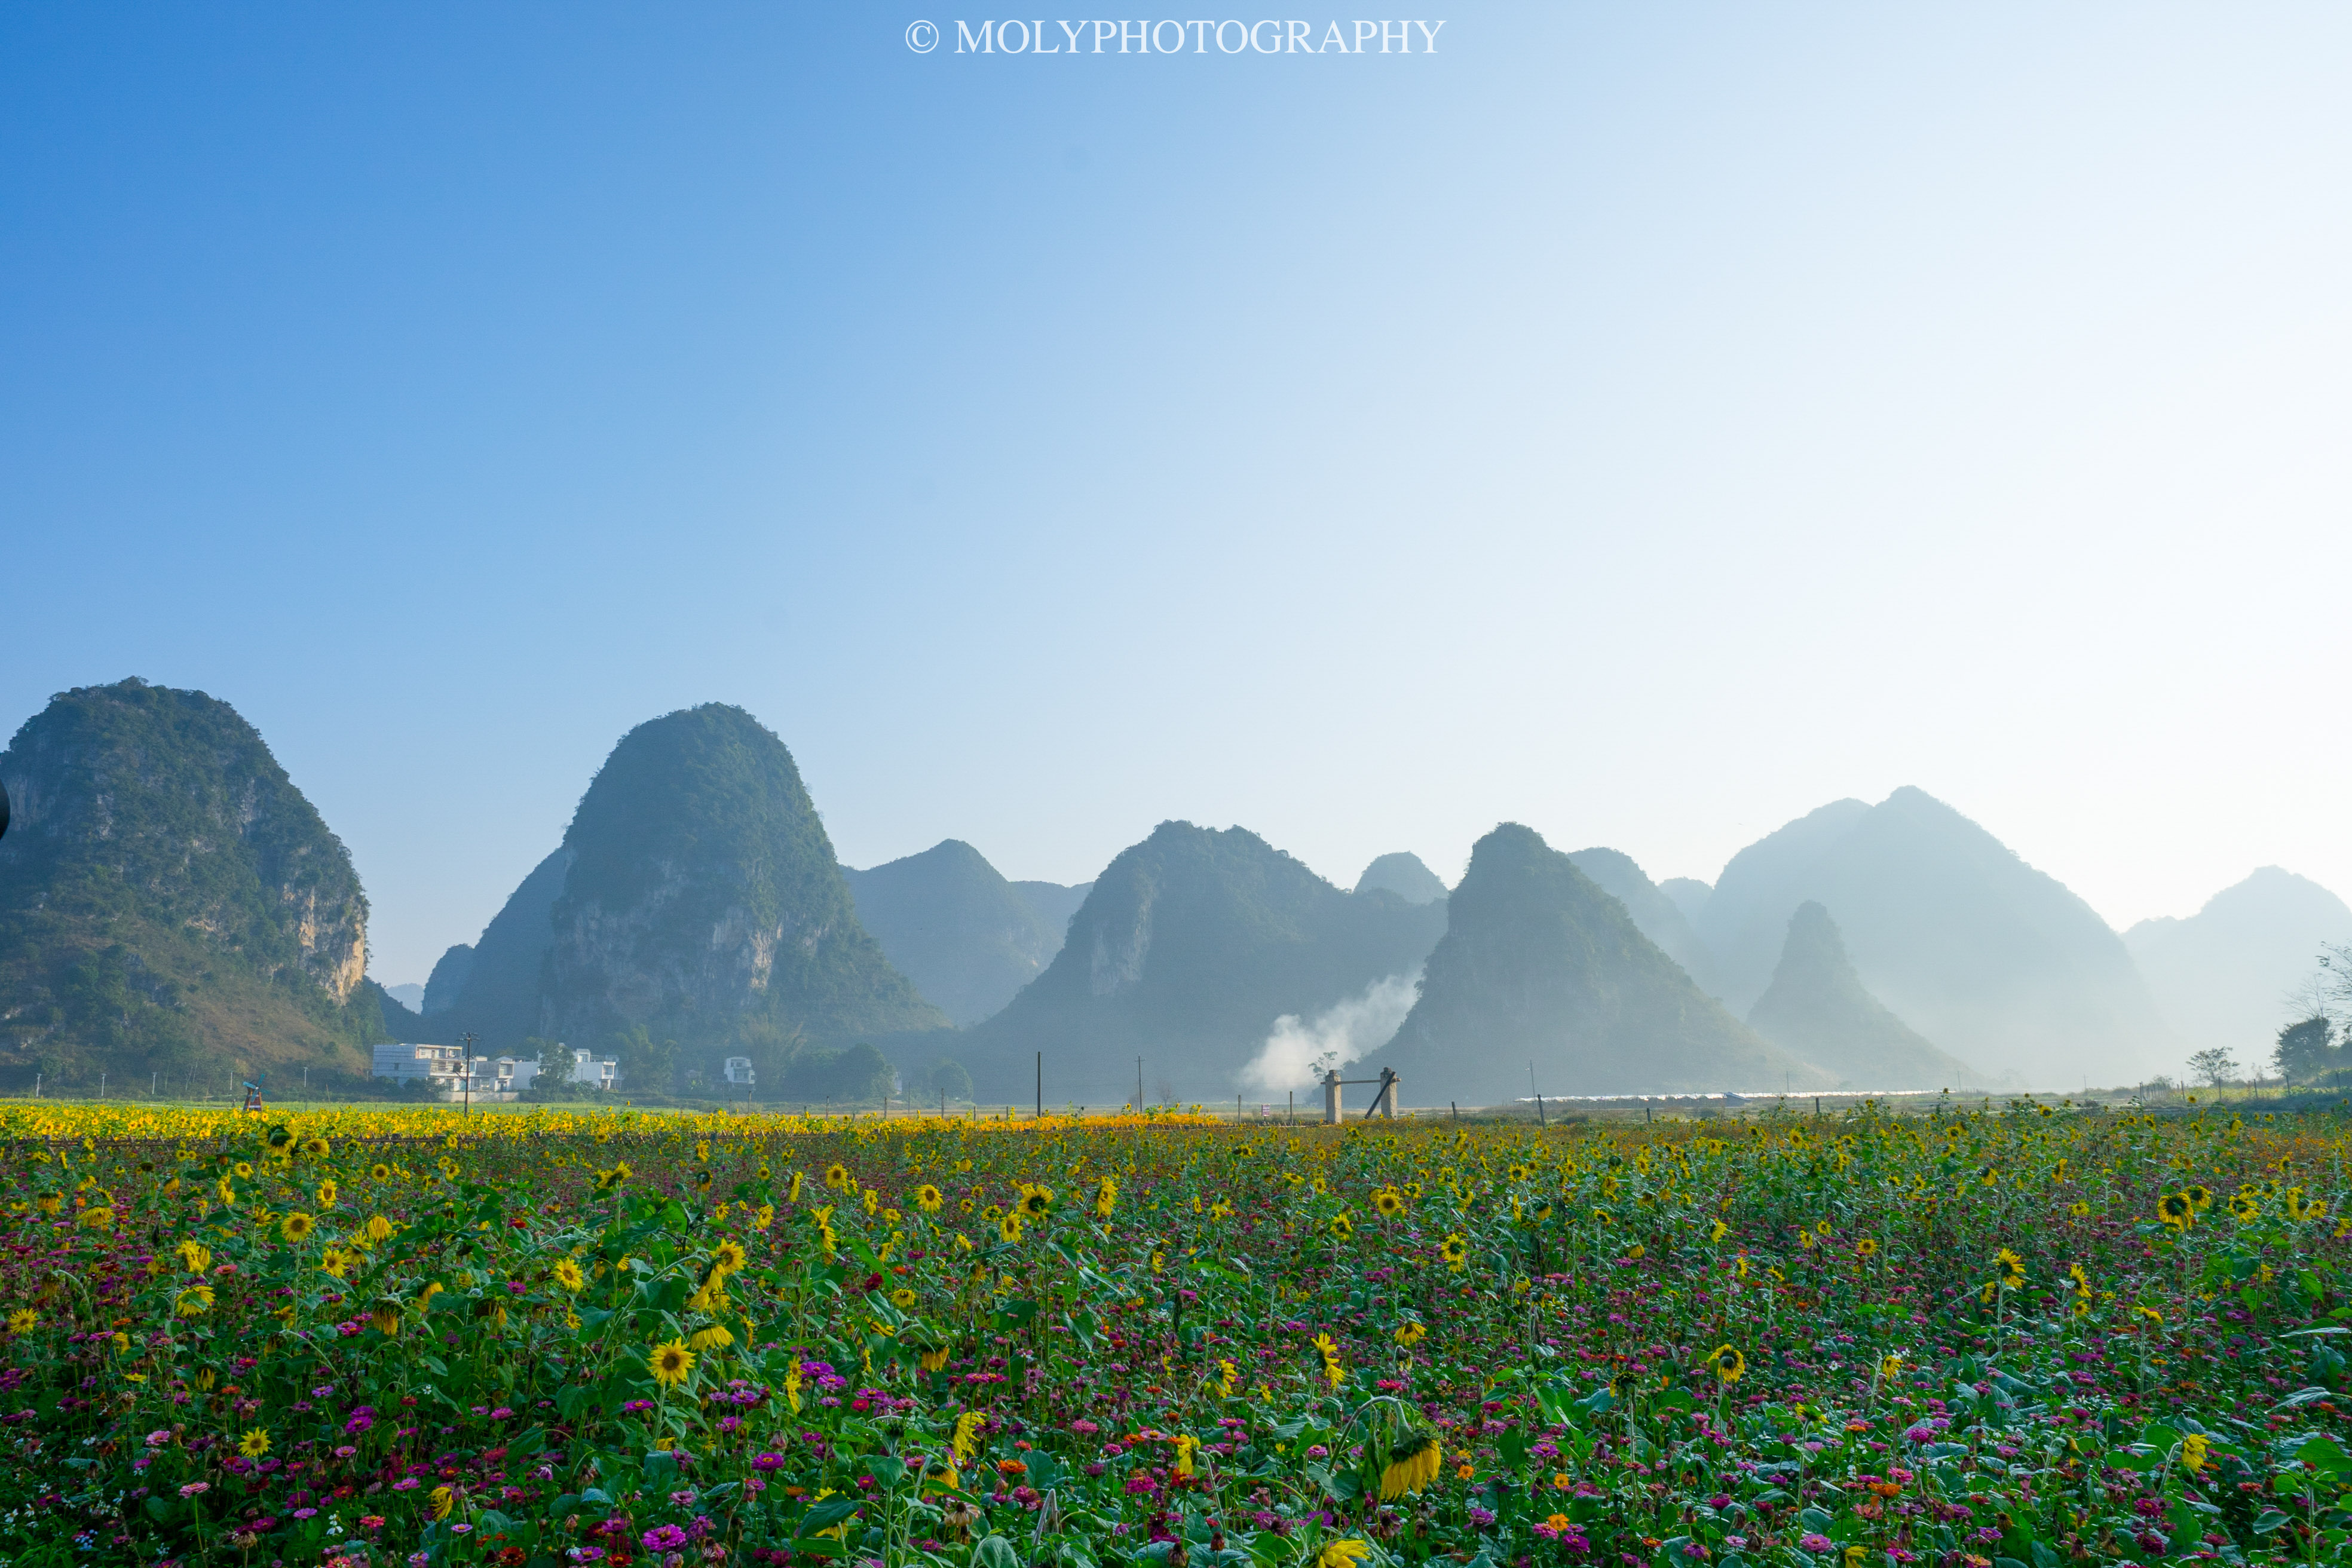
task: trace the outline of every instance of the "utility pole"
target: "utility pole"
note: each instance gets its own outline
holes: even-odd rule
[[[478,1036],[469,1031],[461,1036],[466,1058],[462,1064],[463,1073],[464,1115],[470,1116],[470,1090],[472,1075],[473,1049]]]
[[[102,1069],[101,1079],[98,1098],[102,1100],[105,1097],[105,1091],[107,1084],[107,1073]]]
[[[1042,1049],[1036,1053],[1036,1118],[1042,1121]]]
[[[1143,1091],[1143,1059],[1139,1055],[1137,1060],[1137,1091],[1134,1110],[1139,1114],[1144,1109]]]

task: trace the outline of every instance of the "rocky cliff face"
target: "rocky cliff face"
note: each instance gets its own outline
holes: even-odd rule
[[[678,1040],[688,1068],[732,1048],[772,1059],[796,1044],[946,1027],[947,1021],[887,960],[859,922],[831,845],[787,749],[740,709],[710,704],[649,721],[625,736],[587,791],[563,842],[571,867],[551,911],[551,941],[541,982],[540,1036],[593,1046],[636,1030]]]
[[[17,813],[0,851],[0,982],[18,1048],[102,1061],[235,1051],[258,1061],[287,1051],[333,1051],[336,1036],[355,1039],[379,1029],[373,1001],[351,1019],[341,1016],[363,986],[367,903],[347,851],[272,757],[261,736],[227,704],[203,694],[131,681],[62,693],[16,733],[0,765]],[[272,994],[247,997],[238,988],[258,983]]]

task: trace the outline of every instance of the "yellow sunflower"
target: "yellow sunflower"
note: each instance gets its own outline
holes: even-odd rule
[[[1465,1238],[1459,1233],[1450,1233],[1444,1240],[1441,1247],[1441,1254],[1449,1268],[1456,1272],[1465,1268],[1468,1246]]]
[[[585,1286],[585,1277],[578,1263],[573,1259],[567,1258],[558,1261],[551,1273],[556,1284],[568,1292],[576,1293]]]
[[[1745,1369],[1744,1358],[1739,1351],[1727,1343],[1718,1347],[1709,1358],[1718,1378],[1725,1384],[1737,1384],[1744,1374]]]
[[[943,1196],[937,1186],[925,1183],[917,1189],[916,1197],[918,1206],[927,1213],[937,1213],[944,1204]]]
[[[307,1213],[296,1212],[286,1215],[281,1224],[281,1234],[287,1241],[298,1244],[307,1239],[315,1228],[315,1220]]]
[[[665,1386],[673,1386],[683,1383],[692,1371],[697,1360],[696,1353],[681,1340],[675,1339],[656,1345],[649,1353],[646,1360],[647,1369],[657,1383]]]

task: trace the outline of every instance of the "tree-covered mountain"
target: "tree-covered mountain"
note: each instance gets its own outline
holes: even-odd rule
[[[1075,885],[1065,885],[1038,880],[1019,880],[1010,884],[1055,934],[1055,951],[1066,931],[1068,922],[1081,906],[1093,886],[1092,881]]]
[[[959,1052],[984,1100],[1025,1100],[1033,1091],[1034,1052],[1045,1053],[1045,1098],[1052,1104],[1119,1105],[1135,1095],[1139,1056],[1146,1100],[1212,1100],[1230,1097],[1280,1017],[1319,1013],[1387,978],[1415,970],[1444,931],[1444,904],[1413,905],[1388,891],[1344,892],[1251,832],[1168,822],[1115,858],[1094,885],[1047,970],[1000,1013],[966,1033]]]
[[[1504,823],[1477,842],[1466,872],[1449,898],[1449,928],[1428,960],[1418,999],[1391,1043],[1360,1060],[1351,1078],[1395,1069],[1406,1105],[1503,1103],[1538,1091],[1548,1096],[1771,1090],[1829,1087],[1825,1075],[1760,1039],[1729,1014],[1639,930],[1622,905],[1528,826]]]
[[[1447,891],[1444,883],[1413,852],[1394,852],[1374,858],[1360,877],[1354,890],[1360,894],[1382,889],[1394,893],[1410,904],[1425,904],[1445,899]]]
[[[1066,921],[1050,921],[971,845],[952,838],[918,854],[863,870],[844,868],[859,921],[879,943],[885,955],[957,1025],[973,1024],[997,1012],[1043,970],[1061,946]]]
[[[1791,915],[1782,954],[1771,983],[1748,1015],[1748,1023],[1759,1036],[1831,1074],[1843,1088],[1864,1091],[1959,1089],[1986,1084],[1985,1077],[1927,1041],[1870,994],[1853,967],[1837,924],[1821,903],[1807,901]]]
[[[77,1082],[150,1073],[218,1093],[236,1076],[310,1068],[328,1074],[365,1070],[365,1046],[383,1038],[382,990],[364,978],[367,902],[347,851],[275,760],[260,735],[227,704],[203,693],[129,681],[63,692],[19,730],[0,762],[16,819],[0,846],[0,1071]]]
[[[452,946],[436,964],[430,982],[422,1028],[423,1037],[446,1043],[473,1033],[476,1051],[494,1055],[526,1050],[525,1041],[540,1037],[545,965],[554,941],[553,912],[576,855],[564,844],[546,855],[520,882],[473,945]],[[574,1043],[594,1047],[600,1042],[584,1039]]]
[[[1711,958],[1676,903],[1650,880],[1635,861],[1622,852],[1602,847],[1572,852],[1569,857],[1594,883],[1619,900],[1638,929],[1686,972],[1705,993],[1719,996],[1721,988]]]
[[[589,786],[562,840],[572,863],[551,912],[553,934],[540,980],[538,1036],[575,1045],[617,1047],[641,1084],[676,1071],[715,1080],[720,1057],[750,1055],[765,1082],[778,1082],[791,1057],[808,1046],[855,1043],[859,1037],[947,1027],[948,1022],[889,962],[859,921],[831,843],[785,745],[740,708],[712,703],[646,721],[625,735]],[[487,955],[478,952],[468,996],[481,983]]]
[[[1769,984],[1797,906],[1813,900],[1836,912],[1856,970],[1868,991],[1927,1038],[1991,1074],[2008,1074],[2038,1088],[2133,1082],[2150,1071],[2179,1069],[2179,1045],[2162,1023],[2128,952],[2096,913],[2054,879],[2030,867],[1978,825],[1917,789],[1906,786],[1874,806],[1852,799],[1826,805],[1740,851],[1725,868],[1697,926],[1735,1007],[1750,1007]]]
[[[2265,867],[2210,899],[2197,914],[2184,919],[2167,917],[2140,921],[2123,937],[2165,1016],[2189,1050],[2222,1047],[2249,1073],[2269,1063],[2279,1027],[2310,1015],[2311,1002],[2295,994],[2315,973],[2323,947],[2352,943],[2352,909],[2323,886],[2277,867]]]
[[[1672,901],[1696,932],[1714,889],[1710,884],[1689,878],[1672,878],[1657,884],[1659,890]]]

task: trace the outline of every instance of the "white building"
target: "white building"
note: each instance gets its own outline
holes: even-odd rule
[[[594,1058],[589,1049],[572,1048],[569,1051],[570,1058],[569,1069],[563,1081],[588,1086],[608,1091],[614,1088],[618,1075],[617,1058]]]
[[[727,1083],[733,1087],[750,1088],[754,1082],[754,1071],[751,1058],[739,1056],[727,1058],[725,1062],[724,1077]]]
[[[373,1046],[373,1076],[404,1082],[429,1079],[438,1087],[460,1086],[467,1076],[464,1048],[457,1046],[400,1043]]]
[[[478,1056],[468,1059],[463,1047],[402,1043],[373,1047],[373,1076],[402,1082],[428,1081],[443,1100],[512,1100],[520,1090],[527,1089],[541,1069],[539,1061]]]

